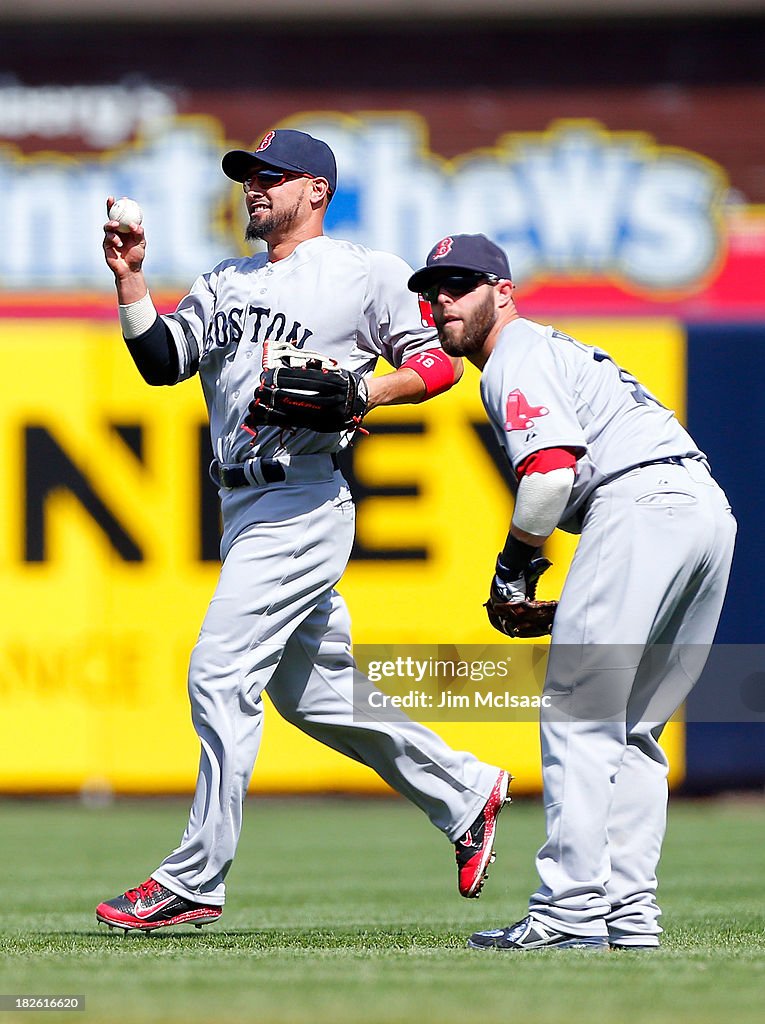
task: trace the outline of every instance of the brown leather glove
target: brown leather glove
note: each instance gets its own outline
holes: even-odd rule
[[[496,575],[491,586],[489,598],[485,605],[489,619],[493,627],[505,635],[515,638],[526,638],[550,635],[558,601],[539,601],[535,599],[537,584],[540,577],[550,566],[551,562],[542,556],[532,560],[517,582],[518,588],[527,595],[523,599],[507,600],[507,594],[503,595],[500,588],[502,583]],[[513,590],[512,582],[508,589]]]

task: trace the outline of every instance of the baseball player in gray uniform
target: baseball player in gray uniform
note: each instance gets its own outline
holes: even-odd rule
[[[492,592],[512,603],[531,602],[543,543],[557,526],[581,535],[555,615],[544,692],[551,707],[541,712],[541,747],[547,839],[536,860],[540,883],[521,922],[473,934],[468,943],[472,948],[517,951],[551,947],[592,949],[657,947],[660,935],[656,872],[665,829],[668,764],[658,740],[666,722],[688,693],[701,672],[718,623],[731,564],[736,526],[727,499],[712,477],[705,457],[671,412],[601,350],[521,317],[515,307],[510,267],[505,252],[483,235],[457,235],[439,240],[408,286],[430,300],[444,352],[469,358],[481,371],[481,393],[488,417],[509,461],[516,498],[510,529],[496,563]]]
[[[146,243],[143,228],[136,224],[120,234],[116,220],[105,223],[104,256],[115,277],[123,335],[142,376],[152,385],[173,385],[198,373],[207,402],[223,518],[220,578],[191,658],[188,682],[193,722],[201,743],[199,773],[189,821],[180,843],[143,884],[97,906],[97,920],[119,928],[147,930],[190,922],[199,926],[219,919],[225,899],[225,878],[234,858],[241,829],[243,803],[260,743],[265,689],[279,712],[309,735],[371,768],[420,808],[455,845],[460,893],[467,897],[478,896],[491,857],[497,816],[507,796],[509,773],[449,748],[435,733],[406,719],[393,723],[353,714],[353,667],[348,610],[335,588],[349,558],[354,534],[354,505],[335,456],[349,438],[349,431],[321,432],[275,426],[244,427],[269,347],[296,354],[310,347],[343,369],[344,379],[366,394],[367,407],[424,400],[450,387],[462,368],[458,360],[445,356],[405,283],[412,269],[396,256],[324,236],[322,220],[336,187],[336,159],[327,144],[297,130],[269,131],[255,151],[232,151],[223,156],[223,172],[244,186],[248,239],[266,241],[268,250],[249,257],[229,259],[199,277],[173,314],[158,316],[142,272]],[[380,356],[396,369],[372,380],[371,376]]]

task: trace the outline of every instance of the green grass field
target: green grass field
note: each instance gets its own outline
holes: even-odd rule
[[[202,931],[193,929],[126,938],[94,923],[94,904],[143,879],[181,835],[187,804],[174,801],[120,801],[106,808],[88,809],[75,802],[2,802],[0,812],[3,855],[0,927],[0,993],[77,994],[86,996],[85,1013],[0,1012],[2,1021],[92,1021],[293,1024],[395,1024],[399,1022],[573,1024],[760,1023],[765,1013],[765,803],[761,800],[673,803],[661,874],[665,932],[663,948],[655,953],[590,954],[578,951],[513,954],[472,952],[464,947],[465,937],[476,928],[507,924],[521,916],[534,879],[533,854],[541,839],[542,811],[538,802],[516,803],[502,815],[497,846],[499,858],[480,901],[464,901],[457,896],[451,847],[417,812],[400,800],[251,800],[238,858],[229,876],[229,900],[221,922]]]

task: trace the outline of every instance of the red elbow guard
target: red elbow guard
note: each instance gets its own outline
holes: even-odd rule
[[[425,398],[429,398],[449,389],[455,382],[455,376],[452,364],[448,356],[440,349],[431,349],[420,353],[406,360],[400,367],[414,370],[420,377],[425,385],[426,391]]]

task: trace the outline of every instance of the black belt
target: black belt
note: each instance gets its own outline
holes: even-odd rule
[[[243,466],[223,466],[218,463],[214,463],[215,467],[214,473],[220,486],[226,489],[234,489],[253,485],[252,481],[246,474]],[[268,485],[285,481],[287,477],[285,466],[276,459],[259,459],[258,464],[259,474]],[[336,470],[340,468],[339,460],[336,453],[330,453],[333,467]]]
[[[243,468],[239,466],[228,467],[217,465],[217,474],[220,485],[227,490],[247,486],[252,486],[252,481],[247,477]],[[274,460],[261,460],[259,464],[259,471],[267,484],[282,482],[287,478],[284,466]]]

